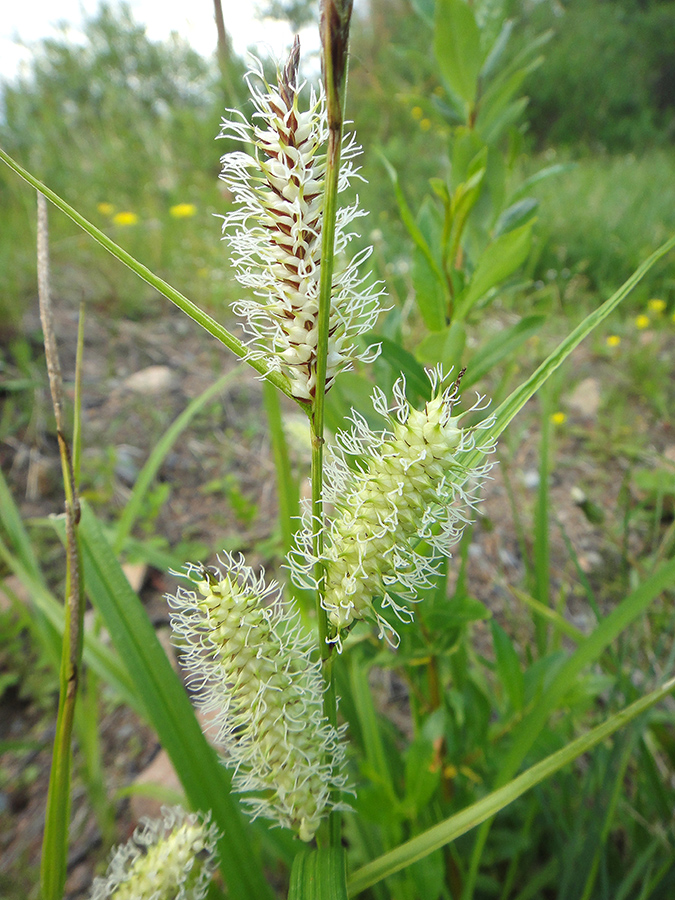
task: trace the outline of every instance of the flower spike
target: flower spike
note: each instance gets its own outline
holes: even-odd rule
[[[400,620],[411,621],[413,611],[399,600],[416,601],[419,591],[430,586],[441,558],[450,555],[450,548],[456,544],[477,503],[477,493],[492,464],[487,462],[469,472],[457,463],[457,453],[477,447],[486,455],[494,449],[493,442],[480,443],[480,432],[489,426],[491,419],[472,429],[462,429],[459,416],[452,416],[453,405],[458,398],[458,381],[445,388],[441,368],[428,372],[434,394],[422,412],[412,408],[405,397],[405,380],[402,376],[393,387],[394,403],[390,408],[382,391],[377,387],[372,397],[375,410],[389,421],[387,429],[374,433],[361,415],[352,411],[353,430],[338,435],[326,468],[326,500],[334,506],[335,514],[325,528],[323,562],[325,573],[325,595],[323,601],[331,628],[329,639],[339,645],[356,620],[372,618],[394,644],[399,636],[373,603],[379,597],[381,609],[391,608]],[[311,527],[307,516],[290,563],[294,580],[302,586],[314,586]],[[481,397],[472,409],[484,408]]]
[[[225,751],[225,763],[234,769],[233,788],[245,794],[244,802],[255,819],[259,814],[295,831],[302,840],[311,841],[324,815],[335,807],[330,793],[345,788],[343,735],[323,717],[323,684],[319,662],[312,659],[312,641],[301,629],[298,620],[283,607],[277,583],[266,584],[262,576],[256,578],[242,560],[225,553],[218,559],[223,569],[189,565],[185,569],[196,590],[179,589],[175,596],[168,596],[175,642],[184,653],[182,661],[189,674],[189,683],[196,694],[196,702],[205,712],[212,713],[219,730],[216,741]]]
[[[215,825],[209,823],[209,815],[186,813],[181,807],[162,807],[163,818],[155,820],[143,819],[129,841],[114,850],[105,876],[95,878],[89,900],[186,900],[203,900],[216,867],[215,854],[219,833]]]
[[[288,377],[294,397],[309,401],[315,394],[322,223],[328,128],[323,88],[310,90],[306,110],[299,109],[302,86],[298,79],[299,43],[297,37],[287,64],[278,74],[276,87],[267,83],[260,60],[252,58],[247,80],[255,110],[250,124],[240,112],[231,109],[231,119],[223,121],[220,137],[241,140],[252,146],[252,152],[234,151],[223,155],[221,177],[234,197],[235,209],[223,217],[223,233],[232,250],[232,261],[239,284],[252,289],[256,300],[245,299],[233,304],[234,311],[245,319],[245,329],[251,335],[249,358],[261,358]],[[344,254],[352,235],[346,228],[363,213],[356,204],[338,210],[335,237],[336,260],[330,317],[326,386],[330,387],[338,372],[351,368],[355,360],[371,361],[377,355],[378,347],[359,348],[355,340],[372,329],[379,313],[382,290],[358,272],[373,250],[367,247],[348,262]],[[352,136],[343,143],[338,189],[342,192],[357,175],[352,159],[361,151]]]

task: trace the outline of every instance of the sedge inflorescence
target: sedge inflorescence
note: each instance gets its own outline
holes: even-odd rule
[[[381,613],[390,607],[400,620],[412,620],[412,609],[400,601],[414,601],[438,572],[438,564],[458,540],[476,504],[478,490],[492,463],[484,462],[469,471],[457,461],[462,452],[476,448],[484,455],[493,449],[493,441],[479,437],[491,420],[471,429],[461,427],[461,416],[452,416],[453,405],[458,400],[457,383],[444,387],[443,373],[438,369],[429,372],[433,395],[422,411],[413,408],[405,397],[405,378],[398,379],[393,389],[394,403],[390,408],[383,392],[376,388],[373,397],[374,409],[389,422],[384,431],[374,432],[363,417],[353,412],[351,432],[339,434],[327,464],[325,497],[334,507],[334,516],[325,526],[323,554],[320,559],[325,573],[325,594],[323,600],[331,629],[329,639],[340,645],[343,637],[359,619],[374,619],[393,643],[398,639],[394,627]],[[315,587],[311,521],[308,515],[290,564],[297,584]],[[481,408],[482,397],[472,409]]]
[[[180,807],[162,809],[163,818],[155,820],[143,819],[129,841],[114,850],[105,876],[94,879],[90,900],[203,900],[215,869],[215,854],[218,831],[215,825],[209,822],[209,816],[186,812]]]
[[[219,729],[216,741],[224,750],[226,764],[234,769],[233,788],[244,794],[244,802],[254,817],[261,815],[295,831],[304,842],[313,838],[323,815],[336,806],[330,794],[345,787],[344,754],[340,731],[329,724],[322,711],[324,686],[319,662],[312,657],[312,639],[303,632],[297,620],[281,602],[278,586],[254,575],[241,559],[223,553],[219,560],[224,570],[189,565],[186,571],[195,589],[179,589],[177,595],[168,597],[175,640],[181,651],[199,707],[212,716]]]
[[[315,396],[323,214],[328,128],[323,88],[310,90],[306,109],[301,109],[302,86],[298,79],[299,45],[297,38],[287,65],[279,73],[274,87],[266,81],[261,62],[253,58],[247,80],[255,110],[250,123],[239,111],[231,110],[231,118],[223,121],[220,137],[244,141],[252,147],[252,152],[234,151],[223,155],[221,177],[234,197],[235,209],[223,217],[223,233],[232,250],[232,261],[238,282],[251,289],[256,299],[243,299],[233,305],[235,312],[244,318],[246,331],[250,334],[249,357],[264,359],[270,367],[286,373],[294,397],[308,402]],[[373,250],[367,247],[348,262],[345,252],[352,235],[347,229],[352,220],[364,215],[357,203],[338,209],[335,230],[335,266],[330,309],[326,385],[329,389],[338,372],[350,368],[356,359],[372,360],[378,352],[378,347],[360,348],[355,339],[372,328],[380,311],[381,288],[360,275],[359,268]],[[345,190],[357,174],[352,160],[360,151],[352,136],[343,142],[338,192]]]

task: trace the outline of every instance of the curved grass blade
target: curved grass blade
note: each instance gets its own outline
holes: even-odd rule
[[[360,868],[350,876],[347,883],[348,895],[352,897],[384,878],[427,856],[493,816],[534,786],[540,783],[560,769],[591,749],[659,702],[675,689],[675,679],[671,679],[662,686],[611,717],[603,723],[530,768],[515,779],[462,811],[412,839],[390,852]]]
[[[534,395],[580,343],[628,296],[633,289],[657,262],[675,247],[675,236],[666,242],[647,258],[613,295],[583,320],[558,346],[527,380],[515,390],[508,397],[495,411],[493,424],[483,434],[486,444],[489,438],[495,439],[500,435],[529,399]],[[479,461],[483,454],[477,449],[457,455],[457,459],[464,467],[473,468]]]
[[[279,373],[268,370],[266,364],[260,360],[247,358],[247,347],[243,343],[220,324],[191,301],[137,260],[86,219],[58,195],[31,174],[0,148],[0,159],[29,184],[39,191],[77,225],[112,255],[169,300],[228,348],[238,357],[246,362],[284,393],[304,408],[305,404],[293,397],[286,378]]]

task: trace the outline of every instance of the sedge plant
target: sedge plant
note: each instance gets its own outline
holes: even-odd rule
[[[272,897],[255,836],[259,836],[291,867],[290,898],[349,897],[371,888],[374,896],[464,897],[478,897],[478,875],[493,816],[565,766],[650,710],[675,687],[671,678],[532,764],[532,746],[581,674],[674,581],[675,563],[666,560],[561,661],[551,664],[535,697],[518,688],[519,662],[504,632],[494,629],[497,667],[511,687],[515,711],[489,791],[458,809],[452,804],[449,753],[454,734],[442,724],[446,665],[457,685],[466,682],[467,647],[454,637],[458,622],[478,618],[460,579],[450,602],[445,579],[452,549],[463,559],[463,534],[470,523],[501,432],[579,343],[625,298],[639,279],[675,245],[675,238],[658,249],[614,295],[575,328],[538,368],[493,412],[481,397],[469,410],[460,407],[461,371],[433,365],[416,388],[423,401],[412,402],[402,375],[390,395],[376,387],[369,416],[356,410],[333,440],[326,431],[326,396],[345,370],[370,362],[379,350],[367,340],[383,304],[382,292],[365,271],[369,250],[348,257],[354,224],[362,214],[357,204],[340,206],[340,195],[355,178],[356,141],[343,135],[351,1],[323,0],[321,19],[323,85],[319,90],[302,91],[298,41],[273,81],[256,60],[246,77],[253,101],[252,118],[231,110],[223,124],[222,136],[243,140],[244,148],[224,154],[222,176],[236,202],[222,222],[238,281],[250,292],[237,305],[249,340],[240,340],[111,241],[45,185],[0,150],[0,157],[96,240],[212,334],[307,415],[311,444],[311,494],[298,527],[287,531],[288,566],[298,594],[315,596],[313,619],[295,606],[294,594],[250,567],[242,557],[222,552],[216,565],[196,561],[184,567],[168,600],[174,635],[195,704],[214,718],[218,759],[202,733],[185,694],[120,568],[115,551],[91,509],[84,503],[78,533],[85,590],[102,615],[143,711],[172,758],[194,812],[166,808],[162,822],[146,823],[112,858],[108,872],[92,886],[92,898],[198,898],[218,895],[215,870],[233,898]],[[426,672],[428,698],[415,694],[416,676],[410,676],[416,733],[406,756],[404,776],[368,691],[368,671],[396,647],[402,663]],[[61,898],[67,841],[44,849],[44,900]],[[373,785],[370,816],[351,759],[360,754]],[[413,622],[436,640],[434,659],[416,657]],[[479,824],[478,837],[462,859],[460,838]],[[290,832],[294,841],[275,840],[262,822]],[[67,802],[51,813],[67,834]],[[389,819],[373,829],[373,805]],[[449,5],[464,22],[461,0]],[[245,819],[230,793],[241,794]]]

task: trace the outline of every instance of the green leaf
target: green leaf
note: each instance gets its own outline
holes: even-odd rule
[[[543,57],[538,57],[526,66],[513,72],[507,79],[498,79],[481,97],[475,126],[478,133],[484,136],[493,132],[496,122],[500,120],[515,95],[521,87],[526,77],[543,63]]]
[[[445,283],[445,276],[423,232],[412,213],[401,188],[397,172],[385,157],[381,155],[383,163],[393,185],[402,221],[416,246],[421,251],[440,284]]]
[[[405,762],[405,795],[403,802],[408,818],[414,818],[425,809],[437,788],[440,781],[440,769],[437,764],[434,768],[435,753],[433,743],[421,735],[415,739],[408,749]]]
[[[518,655],[508,635],[493,618],[491,624],[495,659],[500,682],[503,686],[514,710],[518,711],[522,709],[524,697],[524,680]]]
[[[559,163],[544,168],[535,173],[519,185],[512,195],[510,199],[512,203],[522,197],[535,185],[540,182],[572,170],[576,167],[576,163]]]
[[[501,30],[488,54],[480,74],[484,80],[489,78],[495,70],[502,58],[514,27],[514,20],[508,18],[503,24]]]
[[[228,886],[230,896],[239,900],[255,897],[272,899],[271,889],[263,877],[261,863],[252,843],[242,815],[230,796],[230,778],[204,737],[184,688],[171,666],[142,605],[130,586],[93,512],[83,503],[80,529],[87,591],[92,602],[100,611],[114,645],[124,660],[151,722],[170,758],[194,809],[210,810],[222,834],[219,844],[221,870]]]
[[[414,405],[416,399],[430,400],[431,392],[431,385],[423,366],[416,360],[414,356],[402,347],[395,340],[371,332],[366,338],[369,343],[380,344],[381,348],[381,359],[389,364],[396,375],[403,374],[406,379],[406,388],[413,393],[409,398]]]
[[[434,48],[440,71],[451,91],[463,100],[469,109],[474,103],[477,91],[478,77],[483,61],[480,44],[480,32],[472,10],[464,0],[437,0],[436,5]]]
[[[472,278],[463,295],[457,303],[456,315],[464,319],[475,303],[483,297],[488,291],[508,278],[524,263],[530,251],[532,221],[498,237],[486,248],[479,258]]]
[[[348,895],[353,897],[384,878],[429,855],[492,817],[530,789],[548,778],[563,767],[591,749],[660,701],[675,689],[675,679],[671,679],[662,686],[609,718],[603,723],[530,768],[516,778],[460,812],[360,868],[351,875],[348,881]]]
[[[345,869],[345,856],[343,848],[324,848],[320,849],[299,851],[295,857],[291,873],[288,900],[346,900],[347,896]]]
[[[527,197],[515,202],[503,211],[498,218],[493,231],[495,237],[510,231],[528,221],[533,215],[539,204],[538,200],[531,197]]]
[[[416,303],[426,327],[433,332],[440,332],[446,326],[446,292],[443,283],[439,281],[436,269],[430,264],[426,255],[419,248],[415,246],[412,257],[412,281]]]

